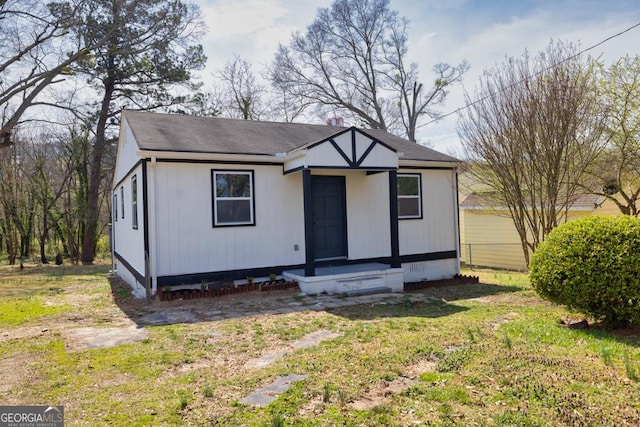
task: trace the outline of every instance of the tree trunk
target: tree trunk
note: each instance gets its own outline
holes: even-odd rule
[[[96,137],[90,164],[90,172],[87,195],[86,211],[83,214],[85,227],[82,248],[81,260],[82,264],[92,264],[95,257],[99,212],[99,201],[100,189],[102,181],[102,160],[105,149],[106,141],[106,129],[110,106],[115,84],[115,79],[111,74],[105,81],[105,90],[100,113],[96,128]]]
[[[47,236],[48,232],[48,206],[43,202],[43,216],[42,233],[40,237],[40,256],[42,264],[48,264],[48,262],[45,251],[46,241]]]

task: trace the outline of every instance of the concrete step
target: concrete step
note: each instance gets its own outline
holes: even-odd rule
[[[357,289],[349,290],[342,293],[348,296],[358,296],[375,294],[382,293],[388,293],[392,292],[392,288],[385,286],[374,287]]]
[[[350,291],[354,291],[362,289],[367,289],[372,288],[383,287],[387,285],[385,278],[385,276],[381,275],[365,276],[362,275],[354,277],[346,278],[336,280],[337,284],[337,292]]]

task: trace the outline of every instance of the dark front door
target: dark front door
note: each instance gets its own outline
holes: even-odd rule
[[[338,258],[347,256],[346,211],[345,178],[341,176],[324,176],[312,175],[312,180],[314,239],[315,243],[315,255],[316,259]]]

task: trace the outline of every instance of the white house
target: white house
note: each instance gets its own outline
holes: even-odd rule
[[[245,279],[275,274],[296,280],[306,293],[335,292],[382,287],[401,292],[404,282],[448,278],[459,272],[459,244],[456,159],[382,131],[319,125],[280,123],[123,111],[113,186],[113,243],[118,275],[130,284],[138,295],[155,293],[159,287]]]

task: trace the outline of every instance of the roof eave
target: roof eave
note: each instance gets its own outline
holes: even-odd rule
[[[252,163],[259,162],[266,162],[280,164],[284,163],[284,158],[276,155],[264,154],[250,154],[228,153],[215,153],[193,152],[164,151],[146,150],[138,150],[137,155],[142,158],[153,159],[164,159],[177,160],[192,161],[196,160],[201,161],[232,161]]]
[[[283,164],[287,161],[306,155],[306,150],[286,153],[266,154],[215,153],[172,151],[148,150],[137,150],[137,155],[141,158],[162,160],[161,159],[192,161],[196,160],[201,161],[232,161],[252,163],[259,162],[265,162],[279,164]],[[454,169],[458,166],[459,162],[425,160],[403,159],[402,153],[399,153],[399,168],[405,167],[426,168],[439,168]]]
[[[442,168],[455,169],[461,162],[449,161],[423,160],[409,159],[405,159],[401,157],[399,159],[399,167],[414,167],[437,168]]]

